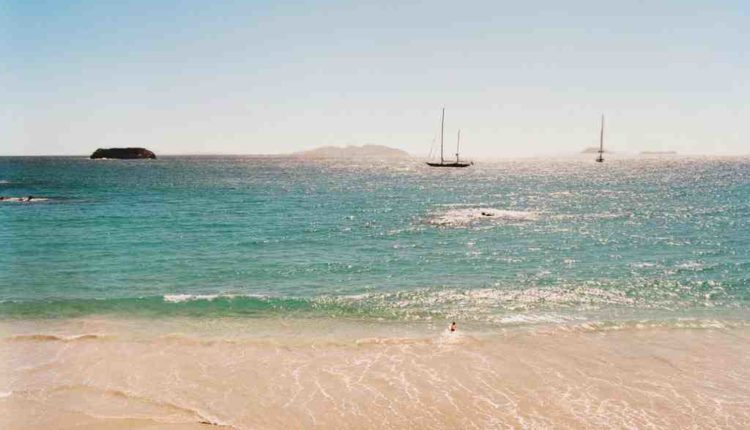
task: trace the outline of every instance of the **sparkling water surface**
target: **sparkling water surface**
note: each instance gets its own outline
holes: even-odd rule
[[[503,323],[629,317],[686,318],[696,315],[747,317],[750,288],[750,160],[742,158],[615,159],[599,165],[588,159],[483,161],[467,169],[433,169],[416,160],[391,162],[314,161],[283,157],[162,157],[156,160],[93,160],[71,157],[0,158],[0,195],[7,197],[39,196],[31,202],[0,201],[0,317],[74,316],[101,313],[159,315],[309,315],[407,319],[454,318]]]

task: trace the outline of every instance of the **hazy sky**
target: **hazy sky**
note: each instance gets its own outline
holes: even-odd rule
[[[654,1],[456,1],[139,1],[74,1],[0,0],[0,154],[88,154],[98,147],[145,146],[159,153],[284,153],[318,146],[374,143],[396,147],[426,156],[439,128],[440,107],[447,107],[446,133],[452,143],[460,126],[467,157],[576,152],[597,144],[600,113],[607,116],[607,145],[615,151],[674,150],[685,153],[750,154],[750,1]]]

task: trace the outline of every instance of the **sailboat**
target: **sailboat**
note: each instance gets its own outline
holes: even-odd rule
[[[441,124],[440,153],[440,162],[427,162],[426,164],[432,167],[467,167],[474,164],[473,162],[461,161],[459,157],[460,135],[460,129],[457,138],[456,157],[455,161],[446,161],[444,157],[444,128],[445,108],[442,109]]]
[[[598,152],[598,156],[595,161],[600,163],[604,161],[603,154],[604,150],[603,149],[603,144],[604,122],[604,115],[602,115],[601,119],[600,140],[600,147]]]

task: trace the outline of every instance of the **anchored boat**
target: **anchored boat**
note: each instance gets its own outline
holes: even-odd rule
[[[603,154],[604,150],[603,149],[603,144],[604,122],[604,115],[602,115],[601,119],[600,140],[600,147],[598,152],[598,156],[595,161],[600,163],[604,161]]]
[[[458,168],[467,167],[474,164],[473,162],[460,160],[459,154],[460,138],[460,130],[458,131],[456,153],[455,155],[456,157],[455,161],[449,161],[445,160],[444,155],[444,128],[445,108],[442,109],[441,124],[440,153],[440,162],[427,162],[426,164],[432,167],[454,167]]]

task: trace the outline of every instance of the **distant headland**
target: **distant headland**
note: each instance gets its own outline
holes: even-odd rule
[[[639,153],[642,155],[675,155],[679,154],[675,151],[643,151]]]
[[[599,147],[587,147],[581,151],[581,154],[594,154],[599,152]],[[601,152],[606,153],[610,153],[611,151],[604,150]]]
[[[362,146],[351,146],[341,147],[327,146],[305,151],[294,153],[293,156],[304,158],[334,158],[357,159],[407,159],[411,157],[408,153],[402,150],[380,145],[367,144]]]
[[[156,157],[153,152],[144,148],[131,147],[127,148],[99,148],[89,157],[92,159],[155,159]]]

